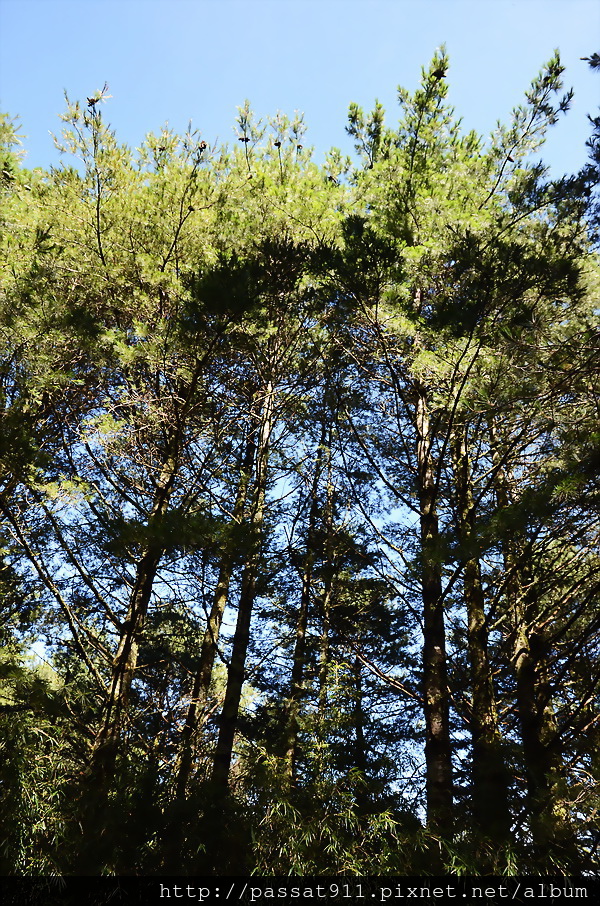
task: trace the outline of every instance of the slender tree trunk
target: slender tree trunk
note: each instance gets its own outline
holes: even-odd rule
[[[255,598],[255,588],[261,549],[269,447],[274,405],[274,387],[270,382],[265,389],[256,455],[254,500],[249,528],[251,532],[250,551],[243,571],[237,620],[224,703],[220,720],[220,729],[213,764],[212,783],[217,795],[224,795],[228,788],[235,733],[245,675],[245,665],[250,636],[251,617]]]
[[[301,597],[297,623],[290,687],[290,693],[287,708],[286,746],[285,757],[285,776],[289,785],[295,785],[297,778],[297,765],[300,701],[303,690],[304,672],[306,653],[306,636],[311,592],[313,560],[314,556],[310,539],[307,543],[307,549],[303,572]]]
[[[319,640],[318,683],[318,732],[317,736],[318,740],[317,751],[314,761],[314,779],[318,779],[324,769],[323,753],[327,735],[326,722],[328,711],[329,698],[328,694],[331,657],[330,634],[330,607],[333,585],[331,575],[326,582],[323,597],[321,630]]]
[[[232,545],[224,554],[221,561],[211,609],[202,642],[198,667],[194,679],[191,696],[180,741],[179,761],[176,774],[174,802],[168,810],[163,837],[163,864],[165,873],[175,875],[182,873],[185,862],[184,845],[187,824],[191,816],[186,813],[185,805],[196,752],[198,734],[205,716],[222,621],[227,603],[230,584],[237,552]],[[253,433],[247,440],[240,468],[239,482],[232,517],[232,523],[235,527],[242,522],[248,494],[248,489],[256,451],[256,439]]]
[[[303,689],[306,654],[306,634],[312,589],[314,560],[317,553],[316,531],[319,514],[318,489],[323,468],[323,458],[324,446],[327,434],[327,426],[323,423],[315,461],[314,472],[310,496],[311,501],[302,579],[301,597],[297,623],[288,706],[285,761],[287,782],[291,785],[295,785],[297,777],[296,765],[298,744],[300,699],[303,693]]]
[[[122,625],[119,642],[113,664],[109,695],[101,726],[95,740],[91,762],[90,773],[95,783],[102,787],[111,783],[120,739],[123,717],[128,707],[130,691],[138,660],[138,640],[143,628],[156,574],[164,550],[150,540],[138,562],[134,584],[125,620]],[[158,480],[152,509],[148,522],[148,528],[151,535],[153,524],[164,515],[168,507],[176,471],[175,457],[169,457]]]
[[[543,860],[547,854],[550,833],[551,829],[546,817],[551,810],[548,754],[542,740],[542,723],[537,700],[537,666],[530,642],[530,631],[520,594],[513,603],[514,639],[513,659],[517,686],[517,703],[521,738],[527,777],[528,807],[530,825],[534,847]]]
[[[91,875],[99,874],[110,862],[117,843],[109,811],[109,792],[114,783],[117,757],[123,729],[123,719],[127,712],[131,687],[138,661],[138,640],[143,628],[157,571],[164,550],[150,539],[138,562],[135,579],[113,664],[108,700],[92,752],[89,770],[84,780],[79,808],[79,827],[81,834],[73,843],[73,870],[74,874]],[[166,513],[171,495],[177,467],[176,456],[168,456],[157,482],[152,509],[148,521],[148,531],[151,538],[153,525]]]
[[[366,813],[369,807],[370,801],[367,783],[368,765],[367,745],[365,733],[365,715],[363,703],[363,691],[362,674],[363,666],[357,655],[352,666],[353,684],[353,723],[355,748],[353,761],[355,767],[359,773],[359,783],[355,792],[356,799],[359,809]]]
[[[471,727],[472,747],[472,803],[474,820],[484,835],[498,842],[508,839],[510,831],[510,816],[508,804],[508,777],[502,753],[492,675],[488,655],[488,633],[479,558],[471,555],[470,547],[473,541],[475,514],[465,427],[461,426],[456,429],[452,442],[452,450],[458,514],[458,529],[463,555],[463,589],[467,618],[467,638],[472,696]]]
[[[553,856],[570,859],[578,850],[572,829],[563,813],[557,786],[563,771],[556,724],[552,710],[544,629],[538,626],[538,606],[529,560],[531,553],[524,538],[517,533],[503,541],[505,582],[513,638],[512,657],[516,681],[516,695],[521,741],[527,781],[527,800],[529,823],[533,846],[533,853],[539,866],[548,871]],[[499,451],[496,432],[492,430],[497,506],[503,510],[511,503],[509,478]]]
[[[453,784],[449,721],[449,694],[447,674],[444,611],[442,592],[441,569],[437,552],[439,533],[436,505],[436,486],[426,388],[418,382],[416,406],[418,493],[420,508],[420,523],[423,617],[423,692],[426,739],[425,746],[427,813],[428,823],[432,830],[447,833],[452,826],[453,796]]]
[[[327,737],[327,715],[329,711],[329,686],[331,655],[330,633],[331,619],[331,609],[335,587],[336,568],[331,542],[333,538],[333,515],[334,489],[331,476],[332,468],[331,456],[328,456],[327,469],[327,498],[323,517],[324,539],[324,563],[325,567],[321,605],[321,629],[318,650],[318,739],[317,752],[314,762],[314,778],[318,780],[324,769],[324,755]]]
[[[194,743],[202,711],[206,704],[215,660],[222,621],[227,602],[232,572],[235,560],[235,550],[231,549],[224,554],[221,563],[212,606],[202,644],[198,669],[195,677],[180,746],[180,758],[177,775],[175,798],[180,801],[184,800],[192,769],[194,754]],[[242,464],[240,478],[233,513],[233,524],[237,525],[241,522],[247,499],[249,481],[256,450],[256,439],[252,436],[247,441]]]
[[[551,702],[547,646],[543,629],[532,628],[530,608],[520,598],[515,609],[515,633],[514,662],[517,684],[517,702],[522,743],[527,776],[529,820],[534,850],[540,866],[548,870],[555,860],[568,866],[571,872],[578,870],[578,849],[574,832],[562,805],[559,789],[564,770],[559,743],[557,724]]]

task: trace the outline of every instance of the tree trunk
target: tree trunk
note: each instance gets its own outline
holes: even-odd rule
[[[447,832],[452,827],[453,785],[449,721],[449,697],[446,658],[444,609],[442,595],[441,569],[437,551],[439,532],[436,508],[436,485],[431,448],[432,444],[426,387],[417,382],[416,418],[417,438],[418,494],[420,509],[420,524],[423,618],[423,692],[426,739],[425,746],[427,813],[428,824],[434,832]]]
[[[224,703],[220,719],[220,730],[213,763],[212,784],[217,796],[223,796],[228,788],[235,733],[245,675],[245,665],[250,636],[251,617],[255,598],[255,586],[261,550],[269,447],[274,405],[274,386],[269,382],[265,390],[256,456],[254,499],[249,527],[251,534],[249,554],[242,574],[241,591]]]
[[[315,459],[314,473],[311,490],[311,501],[307,534],[306,549],[303,568],[301,597],[297,623],[288,706],[285,761],[286,767],[286,780],[291,785],[295,785],[297,777],[296,769],[299,727],[299,707],[303,689],[306,654],[306,636],[313,577],[313,565],[317,550],[316,531],[319,514],[318,489],[323,467],[323,453],[328,427],[323,423],[318,447]]]
[[[557,786],[563,771],[556,725],[552,708],[548,678],[547,655],[544,629],[538,626],[538,604],[530,568],[531,551],[523,537],[514,532],[512,537],[503,539],[503,551],[507,601],[512,628],[512,658],[516,680],[517,709],[527,784],[527,809],[534,856],[539,867],[547,871],[553,862],[553,856],[569,859],[578,850],[572,829],[563,813]],[[496,432],[492,430],[496,499],[498,508],[507,508],[511,502],[509,478],[499,451]]]
[[[139,635],[142,631],[159,563],[163,553],[163,549],[150,540],[138,562],[134,585],[130,598],[126,619],[122,624],[119,642],[113,665],[109,696],[100,729],[95,740],[91,761],[90,774],[98,786],[110,785],[113,776],[122,727],[122,720],[128,706],[130,690],[137,664]],[[174,457],[168,457],[157,483],[152,509],[148,522],[149,535],[154,523],[166,514],[176,473],[176,462]]]
[[[514,664],[517,682],[517,704],[527,779],[528,812],[534,852],[540,868],[548,871],[552,864],[564,864],[572,873],[578,870],[578,848],[574,832],[562,804],[559,789],[564,770],[560,750],[557,725],[551,703],[547,646],[543,629],[532,626],[529,609],[520,599],[515,609],[515,637]]]
[[[202,644],[198,669],[195,678],[180,745],[180,759],[177,774],[175,799],[181,801],[185,799],[187,786],[190,778],[194,755],[194,742],[197,732],[202,711],[206,704],[217,650],[221,625],[228,598],[228,594],[235,557],[235,550],[231,549],[226,552],[221,561],[213,602]],[[246,444],[236,499],[233,512],[233,524],[237,526],[241,522],[247,499],[249,481],[256,450],[255,438],[251,435]]]
[[[354,660],[352,671],[353,677],[353,708],[354,738],[355,748],[353,762],[359,774],[358,784],[355,792],[356,800],[359,810],[367,813],[369,808],[370,800],[368,785],[368,752],[365,731],[365,716],[363,704],[363,692],[362,673],[363,665],[357,655]]]
[[[333,587],[333,577],[329,575],[324,589],[322,607],[322,620],[319,641],[318,681],[317,741],[316,754],[314,760],[314,773],[313,780],[318,779],[322,773],[324,768],[323,754],[325,750],[327,734],[326,718],[329,710],[328,697],[331,656],[330,633],[330,609]]]
[[[488,656],[488,634],[479,558],[472,555],[471,547],[475,523],[475,512],[470,474],[470,465],[464,425],[455,430],[452,440],[452,451],[458,515],[458,532],[461,544],[463,564],[463,589],[467,619],[467,638],[472,696],[471,725],[472,749],[472,799],[473,817],[480,831],[487,837],[499,842],[507,840],[510,832],[510,816],[508,804],[508,777],[502,753],[493,683]]]
[[[290,692],[287,708],[287,717],[285,763],[285,774],[287,783],[292,786],[296,784],[297,776],[297,757],[299,726],[299,715],[300,699],[303,691],[304,671],[306,652],[306,639],[312,580],[312,570],[314,555],[312,548],[309,528],[309,536],[303,572],[301,597],[297,623],[290,687]]]
[[[114,817],[109,814],[109,792],[114,783],[117,756],[121,740],[123,719],[127,712],[131,687],[137,665],[139,636],[142,631],[152,593],[153,586],[163,549],[151,540],[152,527],[166,512],[171,495],[177,467],[176,458],[170,455],[166,460],[157,482],[152,509],[148,521],[150,539],[137,564],[136,575],[125,620],[122,624],[117,652],[114,659],[108,700],[92,752],[89,770],[84,779],[81,799],[79,803],[79,827],[81,834],[73,843],[73,873],[84,875],[98,875],[109,861],[116,845],[111,827]]]

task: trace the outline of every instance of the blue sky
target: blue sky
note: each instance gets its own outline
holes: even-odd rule
[[[207,141],[232,142],[236,108],[248,97],[260,117],[303,110],[308,128],[306,144],[314,145],[319,160],[332,145],[351,150],[344,131],[348,106],[353,100],[370,109],[376,97],[384,103],[390,122],[397,120],[396,85],[413,89],[436,48],[445,41],[450,56],[449,99],[467,127],[487,135],[499,118],[505,121],[556,46],[566,66],[565,84],[576,89],[571,113],[554,130],[543,155],[556,175],[576,169],[586,161],[587,113],[597,113],[600,79],[579,58],[600,49],[600,4],[595,0],[115,0],[0,0],[0,109],[20,118],[28,166],[46,166],[58,160],[49,132],[60,130],[58,115],[64,108],[63,92],[82,100],[108,81],[111,97],[103,111],[123,143],[138,144],[146,132],[159,130],[167,120],[176,131],[185,129],[189,119]]]

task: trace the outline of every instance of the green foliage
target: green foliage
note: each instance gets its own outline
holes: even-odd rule
[[[413,93],[399,88],[400,121],[391,127],[378,101],[369,115],[353,103],[347,121],[358,159],[349,162],[334,148],[321,168],[312,159],[301,114],[257,122],[247,101],[239,110],[234,147],[210,147],[197,133],[151,132],[137,150],[122,145],[104,117],[109,87],[66,107],[59,146],[64,163],[48,172],[23,170],[14,122],[0,117],[0,593],[2,657],[0,664],[0,871],[6,874],[115,873],[378,875],[573,872],[591,868],[598,776],[598,440],[597,372],[596,135],[590,143],[593,161],[581,174],[552,181],[537,155],[549,129],[571,104],[557,53],[545,65],[507,125],[499,125],[489,140],[462,130],[447,102],[449,59],[441,47]],[[475,801],[487,750],[503,762],[509,827],[496,835],[484,827]],[[443,724],[451,770],[447,821],[436,814],[433,729]],[[231,761],[224,786],[213,769]],[[224,728],[236,725],[227,752]]]

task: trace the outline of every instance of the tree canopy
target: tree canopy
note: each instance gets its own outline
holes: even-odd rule
[[[197,133],[178,135],[165,127],[134,149],[120,143],[107,121],[108,86],[80,103],[66,99],[59,166],[48,171],[25,169],[14,124],[5,114],[0,122],[0,604],[2,608],[0,672],[0,869],[3,874],[361,875],[582,873],[596,864],[600,722],[598,287],[598,120],[591,118],[590,163],[580,172],[552,180],[540,157],[546,133],[571,105],[558,53],[543,67],[509,121],[487,138],[465,131],[446,100],[449,61],[443,48],[435,54],[414,94],[398,89],[400,118],[394,126],[378,102],[370,114],[351,104],[347,128],[357,151],[351,160],[334,147],[322,166],[314,161],[301,117],[256,121],[248,102],[239,110],[235,145],[212,147]]]

